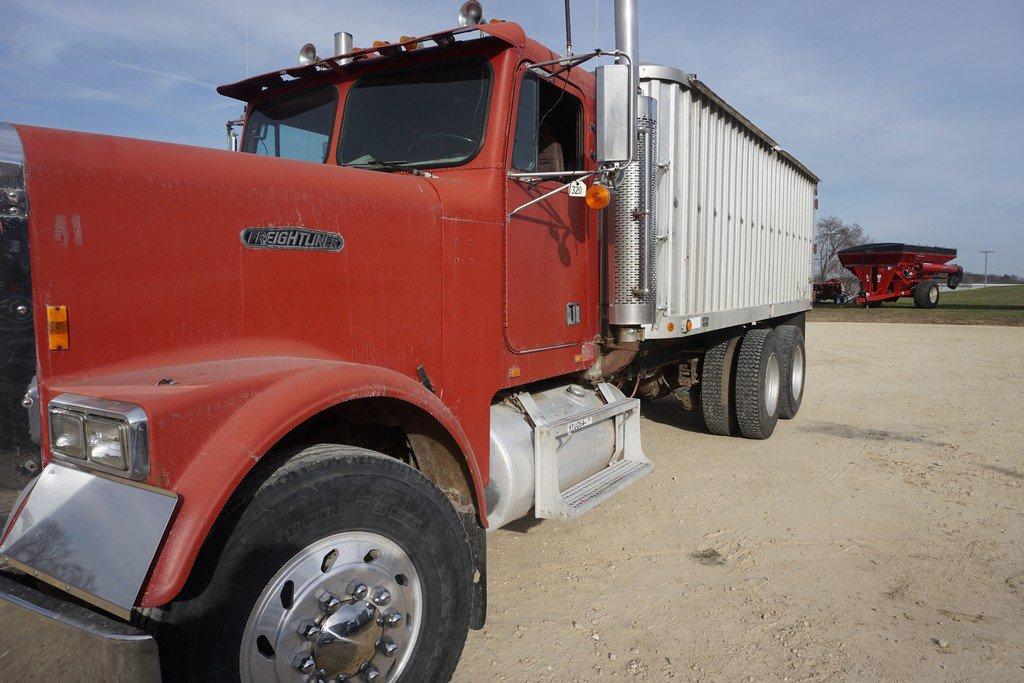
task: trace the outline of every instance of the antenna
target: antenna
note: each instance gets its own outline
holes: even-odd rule
[[[571,0],[564,0],[566,32],[566,57],[571,57],[573,53],[571,31],[571,12],[570,8]]]
[[[246,0],[245,5],[245,74],[247,78],[250,74],[250,0]]]

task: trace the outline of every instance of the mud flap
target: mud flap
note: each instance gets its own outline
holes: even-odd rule
[[[472,604],[470,622],[470,628],[476,630],[482,629],[486,622],[487,599],[486,535],[485,530],[481,525],[475,512],[461,512],[460,516],[469,541],[473,557],[474,569],[472,593]]]

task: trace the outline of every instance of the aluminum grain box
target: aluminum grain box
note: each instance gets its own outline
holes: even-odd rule
[[[654,324],[644,325],[647,339],[685,335],[687,319],[693,322],[692,334],[809,310],[813,294],[811,269],[815,200],[819,178],[780,147],[777,143],[692,75],[667,66],[643,65],[640,70],[642,92],[657,101],[659,185],[655,242],[656,256],[656,315]]]

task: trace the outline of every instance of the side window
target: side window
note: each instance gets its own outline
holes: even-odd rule
[[[547,81],[528,71],[523,77],[517,114],[512,164],[516,170],[531,172],[572,171],[582,169],[581,131],[582,127],[582,107],[579,100],[562,88]]]
[[[255,106],[247,122],[243,151],[263,155],[321,163],[325,160],[336,106],[337,90],[332,86],[281,97]]]

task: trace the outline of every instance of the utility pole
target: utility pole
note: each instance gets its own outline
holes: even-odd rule
[[[985,258],[984,273],[984,286],[987,286],[987,282],[988,266],[987,266],[989,254],[994,253],[994,250],[983,250],[979,252],[984,254]]]

